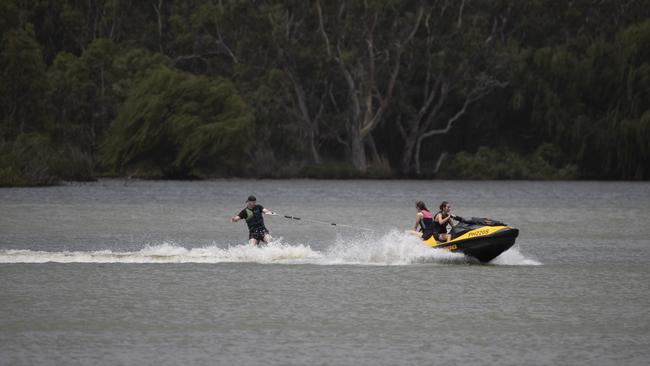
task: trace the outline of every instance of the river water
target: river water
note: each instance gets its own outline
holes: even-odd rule
[[[650,183],[621,182],[522,182],[235,180],[174,182],[104,180],[95,183],[43,188],[0,189],[0,365],[155,365],[419,365],[442,364],[511,365],[647,365],[650,354]],[[460,255],[427,248],[403,231],[413,226],[416,200],[424,200],[432,210],[443,200],[449,200],[456,215],[495,218],[521,230],[515,246],[487,265],[477,265]],[[260,204],[279,213],[304,218],[298,221],[270,215],[264,219],[275,240],[268,247],[248,247],[245,223],[230,223],[229,218],[241,210],[249,193],[257,196]]]

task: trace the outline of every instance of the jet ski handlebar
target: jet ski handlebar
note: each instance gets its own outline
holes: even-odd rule
[[[456,220],[462,223],[473,225],[492,226],[506,226],[506,224],[497,220],[493,220],[488,218],[472,217],[469,219],[463,218],[459,216],[456,216],[452,215],[452,219]]]

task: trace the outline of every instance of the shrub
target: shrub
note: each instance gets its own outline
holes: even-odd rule
[[[546,180],[557,179],[575,179],[577,174],[575,166],[568,164],[564,164],[565,159],[561,151],[555,146],[548,144],[542,144],[532,154],[526,155],[517,153],[505,148],[494,148],[482,147],[475,153],[462,152],[458,154],[448,163],[444,165],[438,176],[447,179],[475,179],[479,180],[520,179]]]

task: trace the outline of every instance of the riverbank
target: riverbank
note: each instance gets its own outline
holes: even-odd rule
[[[564,163],[550,146],[542,146],[533,153],[526,155],[517,153],[504,148],[493,149],[482,147],[475,153],[462,152],[446,159],[444,163],[435,167],[425,166],[421,174],[401,174],[386,161],[371,164],[365,172],[357,170],[350,164],[343,162],[327,162],[320,164],[307,164],[298,162],[262,164],[258,162],[251,163],[252,166],[242,170],[251,174],[225,175],[221,174],[176,176],[166,174],[159,169],[146,166],[132,169],[126,174],[104,171],[94,163],[91,157],[81,154],[55,155],[40,159],[4,161],[4,166],[0,171],[0,187],[41,186],[50,186],[60,184],[64,181],[86,182],[104,178],[120,179],[167,180],[196,180],[230,178],[269,179],[432,179],[459,180],[578,180],[591,177],[579,172],[575,165]]]

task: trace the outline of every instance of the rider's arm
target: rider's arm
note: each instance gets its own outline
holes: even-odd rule
[[[245,218],[244,210],[242,210],[238,215],[231,217],[231,222],[234,223],[239,221],[240,220]]]
[[[265,208],[263,208],[262,211],[263,214],[266,214],[275,215],[276,213],[272,211]]]
[[[443,219],[441,214],[440,213],[435,216],[435,220],[437,223],[442,225],[443,224],[448,223],[451,218],[451,216],[447,216],[447,217]]]
[[[423,214],[422,213],[418,213],[416,216],[416,220],[413,229],[414,231],[418,231],[418,227],[422,218],[423,218]]]

